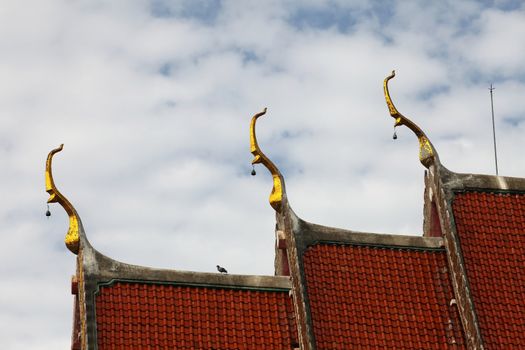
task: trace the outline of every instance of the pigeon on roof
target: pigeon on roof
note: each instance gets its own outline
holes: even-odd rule
[[[226,274],[228,273],[226,269],[225,268],[218,265],[217,266],[217,270],[221,273],[226,273]]]

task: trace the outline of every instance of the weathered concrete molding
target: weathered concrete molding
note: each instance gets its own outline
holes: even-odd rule
[[[301,241],[305,248],[316,243],[329,242],[335,242],[341,244],[350,244],[380,246],[396,248],[419,248],[434,249],[443,247],[443,238],[391,234],[371,233],[348,230],[324,226],[310,223],[300,219],[297,222],[298,227],[293,229],[299,237],[297,239]]]
[[[225,274],[187,271],[153,268],[123,263],[110,258],[93,249],[89,252],[85,252],[84,258],[84,269],[87,279],[93,280],[99,282],[107,282],[113,280],[144,281],[195,285],[212,286],[236,287],[240,288],[244,287],[256,289],[258,288],[262,289],[266,288],[271,289],[290,289],[291,285],[289,278],[280,276],[246,275]]]
[[[466,174],[457,174],[450,171],[440,164],[430,167],[428,175],[429,177],[428,185],[431,187],[434,198],[430,199],[436,204],[446,251],[449,268],[456,301],[464,331],[467,348],[473,350],[483,350],[484,346],[473,300],[464,260],[460,241],[457,233],[452,203],[456,192],[464,190],[468,188],[479,188],[494,182],[491,176],[474,175]]]
[[[473,174],[455,173],[441,166],[439,177],[441,178],[442,184],[445,190],[455,191],[464,190],[474,190],[479,189],[485,191],[489,190],[498,191],[525,191],[525,178],[507,177],[503,176],[487,175]]]

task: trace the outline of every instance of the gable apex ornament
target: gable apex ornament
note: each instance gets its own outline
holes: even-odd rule
[[[419,158],[421,163],[427,168],[439,162],[439,158],[436,150],[422,129],[413,122],[398,111],[391,99],[388,87],[388,81],[396,76],[394,69],[391,74],[385,78],[383,86],[387,106],[390,114],[395,120],[394,128],[398,126],[404,125],[414,132],[419,142]],[[394,134],[394,139],[396,138],[396,134]]]
[[[47,203],[59,203],[65,210],[69,217],[69,228],[65,238],[65,244],[69,250],[75,254],[78,254],[80,246],[80,233],[81,223],[80,218],[76,210],[66,197],[62,195],[55,185],[52,173],[52,161],[54,154],[63,150],[63,143],[59,147],[50,151],[47,157],[45,173],[45,179],[46,191],[50,196]]]
[[[252,161],[252,165],[261,163],[268,169],[272,176],[273,180],[273,188],[269,198],[270,205],[279,213],[281,213],[283,204],[283,200],[285,196],[285,188],[284,179],[281,173],[275,164],[263,153],[258,144],[255,130],[256,122],[258,118],[266,114],[267,108],[264,108],[264,110],[254,115],[251,120],[250,127],[250,150],[254,157]],[[252,175],[255,175],[255,171],[252,171]]]

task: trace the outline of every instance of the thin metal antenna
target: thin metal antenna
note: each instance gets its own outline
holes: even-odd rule
[[[498,167],[497,156],[496,137],[495,124],[494,113],[493,94],[493,90],[495,90],[495,89],[491,83],[489,90],[490,92],[491,101],[492,119],[493,133],[494,151],[495,163],[496,175],[498,175]]]

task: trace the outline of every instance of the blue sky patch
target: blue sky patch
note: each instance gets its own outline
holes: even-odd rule
[[[372,1],[363,8],[356,7],[355,5],[348,6],[329,3],[325,6],[298,7],[289,17],[289,23],[296,28],[303,30],[310,28],[319,29],[323,29],[336,28],[339,32],[346,33],[351,31],[357,24],[371,18],[375,19],[381,27],[389,23],[395,12],[395,6],[385,6],[384,2]]]
[[[170,63],[166,63],[162,64],[158,71],[159,73],[160,74],[167,77],[171,75],[173,67],[172,66]]]
[[[260,59],[254,51],[248,50],[241,50],[243,64],[246,64],[252,62],[256,62],[254,63],[260,62]]]
[[[220,0],[213,1],[195,0],[172,1],[162,0],[152,0],[150,3],[150,12],[153,17],[164,18],[186,18],[196,20],[205,24],[213,24],[217,17],[222,7],[222,1]]]
[[[429,100],[438,95],[445,94],[449,92],[450,90],[450,86],[446,85],[435,85],[428,89],[422,91],[417,94],[417,99],[420,100],[425,100],[423,101]]]
[[[290,24],[298,29],[303,30],[310,28],[319,29],[328,29],[333,27],[337,28],[339,32],[348,32],[357,22],[357,16],[352,14],[352,11],[348,9],[342,9],[338,7],[312,8],[303,7],[298,9],[290,16],[289,21]]]
[[[505,124],[513,127],[517,127],[521,124],[525,122],[525,117],[523,116],[519,117],[506,117],[502,118],[503,123]]]

